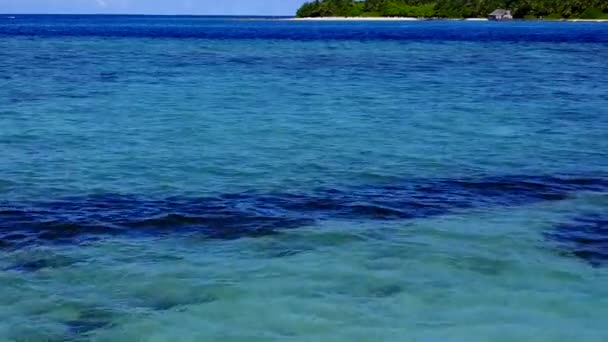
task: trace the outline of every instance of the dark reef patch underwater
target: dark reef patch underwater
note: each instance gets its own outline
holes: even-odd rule
[[[523,205],[537,202],[563,200],[574,193],[582,191],[603,192],[608,191],[608,179],[604,177],[550,176],[502,176],[473,179],[414,179],[401,184],[355,187],[344,189],[321,189],[308,193],[263,193],[249,192],[202,198],[174,197],[154,199],[137,196],[111,194],[64,198],[34,203],[0,203],[0,248],[15,248],[48,243],[78,243],[103,236],[114,235],[138,236],[189,233],[201,234],[211,239],[235,239],[276,234],[281,230],[306,226],[325,219],[368,220],[403,220],[436,216],[470,208]],[[545,236],[562,243],[576,255],[596,265],[608,259],[608,232],[605,218],[582,218],[574,224],[560,226]],[[39,265],[25,265],[25,269],[43,267]]]
[[[608,260],[608,216],[592,215],[576,217],[572,222],[558,226],[552,231],[546,233],[546,236],[557,242],[569,253],[586,260],[594,266],[600,266]]]

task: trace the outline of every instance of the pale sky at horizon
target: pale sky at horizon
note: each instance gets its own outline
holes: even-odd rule
[[[210,15],[294,15],[297,8],[307,0],[0,0],[0,13],[42,13],[55,14],[59,13],[70,14],[113,14],[187,14]]]

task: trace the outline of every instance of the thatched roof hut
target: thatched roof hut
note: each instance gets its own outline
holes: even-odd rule
[[[492,20],[509,20],[513,19],[513,17],[510,10],[499,9],[495,9],[492,13],[489,14],[489,19]]]

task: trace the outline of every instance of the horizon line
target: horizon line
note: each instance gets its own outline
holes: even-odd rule
[[[281,14],[188,14],[184,13],[166,14],[142,13],[102,13],[104,12],[96,13],[48,13],[36,12],[8,13],[0,12],[0,15],[4,16],[5,15],[11,16],[22,15],[86,15],[99,16],[104,15],[113,16],[127,16],[131,15],[144,16],[196,16],[219,17],[244,17],[242,16],[251,17],[295,17],[295,15]]]

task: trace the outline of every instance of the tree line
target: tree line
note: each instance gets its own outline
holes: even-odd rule
[[[551,19],[568,18],[593,19],[608,19],[608,0],[363,0],[316,0],[302,5],[297,13],[297,17],[321,17],[336,16],[345,17],[376,16],[395,17],[399,16],[408,17],[434,17],[455,18],[486,17],[493,11],[499,8],[511,10],[515,18],[537,18],[542,17]]]

